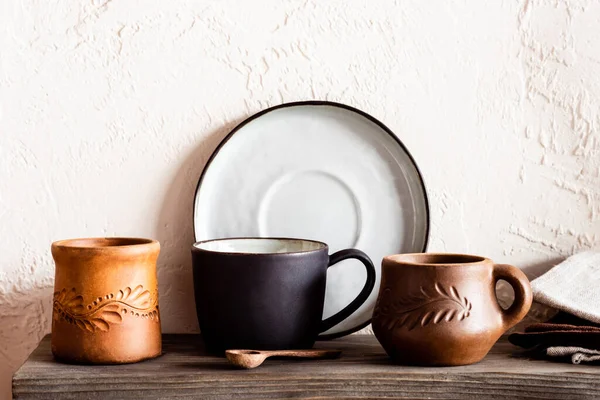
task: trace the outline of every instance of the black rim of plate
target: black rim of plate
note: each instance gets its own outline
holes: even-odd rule
[[[422,188],[426,214],[425,239],[421,252],[426,252],[429,240],[430,226],[430,212],[429,201],[426,188],[422,174],[415,160],[404,144],[400,140],[389,128],[380,121],[367,113],[363,111],[348,105],[336,102],[317,100],[309,100],[284,103],[268,108],[254,114],[244,120],[231,130],[212,153],[205,166],[200,176],[195,192],[193,204],[194,238],[197,243],[195,220],[196,222],[196,205],[203,179],[211,164],[223,147],[233,136],[237,132],[247,124],[270,112],[281,109],[299,106],[327,106],[340,108],[360,115],[375,124],[390,136],[407,155],[416,171],[420,183]],[[330,340],[345,336],[360,330],[368,326],[371,322],[371,317],[367,321],[347,330],[331,334],[319,335],[316,340]]]

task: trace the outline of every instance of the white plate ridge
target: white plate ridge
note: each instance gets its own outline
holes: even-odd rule
[[[367,301],[351,316],[325,333],[325,337],[338,336],[352,332],[366,325],[370,320],[379,289],[381,261],[384,255],[425,251],[428,239],[429,215],[427,196],[420,172],[407,150],[385,126],[363,112],[341,104],[326,102],[299,102],[274,107],[249,118],[233,130],[214,153],[204,171],[197,188],[194,206],[194,225],[196,240],[235,237],[291,237],[316,240],[328,243],[331,253],[346,248],[358,248],[368,254],[374,262],[377,273],[375,288]],[[366,279],[365,267],[357,260],[346,260],[329,269],[323,318],[327,317],[342,309],[359,293]]]

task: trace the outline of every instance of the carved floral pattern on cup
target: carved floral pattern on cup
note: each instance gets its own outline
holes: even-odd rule
[[[90,304],[84,305],[83,296],[78,295],[75,287],[69,290],[65,288],[54,293],[53,310],[53,319],[59,321],[65,321],[75,325],[79,328],[90,332],[101,331],[108,331],[111,324],[117,324],[122,322],[123,318],[128,316],[159,321],[159,313],[157,301],[158,295],[152,296],[149,290],[144,290],[143,285],[138,285],[133,290],[129,287],[93,300]]]
[[[470,316],[472,305],[466,297],[461,297],[457,289],[451,285],[447,291],[441,284],[436,282],[431,290],[421,286],[419,292],[402,297],[395,301],[391,301],[391,288],[388,287],[384,289],[376,306],[373,317],[381,320],[384,327],[391,330],[397,328],[407,327],[409,331],[419,326],[424,327],[431,323],[449,322],[453,320],[461,321]]]

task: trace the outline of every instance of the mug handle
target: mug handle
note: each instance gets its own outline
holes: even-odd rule
[[[519,269],[511,265],[503,264],[495,264],[493,272],[494,290],[499,280],[506,280],[512,287],[515,294],[515,298],[513,303],[507,310],[503,310],[502,317],[505,331],[518,323],[521,319],[525,317],[531,306],[533,297],[529,281],[525,274]]]
[[[321,323],[320,332],[323,332],[331,328],[344,320],[357,310],[367,299],[373,290],[375,284],[376,274],[374,266],[370,258],[363,252],[357,249],[345,249],[332,254],[329,258],[328,268],[337,263],[343,260],[353,258],[362,262],[367,270],[367,278],[363,288],[356,298],[340,311],[324,320]]]

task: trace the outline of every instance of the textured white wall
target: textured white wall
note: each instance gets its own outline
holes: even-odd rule
[[[10,397],[10,376],[49,329],[53,278],[50,243],[57,239],[82,236],[129,235],[157,238],[163,245],[159,268],[163,329],[168,332],[196,331],[188,245],[193,241],[191,211],[194,188],[207,157],[230,128],[249,115],[268,106],[301,99],[325,99],[347,103],[374,115],[394,130],[416,158],[429,186],[433,223],[430,250],[471,252],[520,266],[533,275],[563,256],[600,242],[600,4],[596,1],[372,1],[262,0],[195,1],[119,0],[65,1],[0,0],[0,333],[0,398]]]

